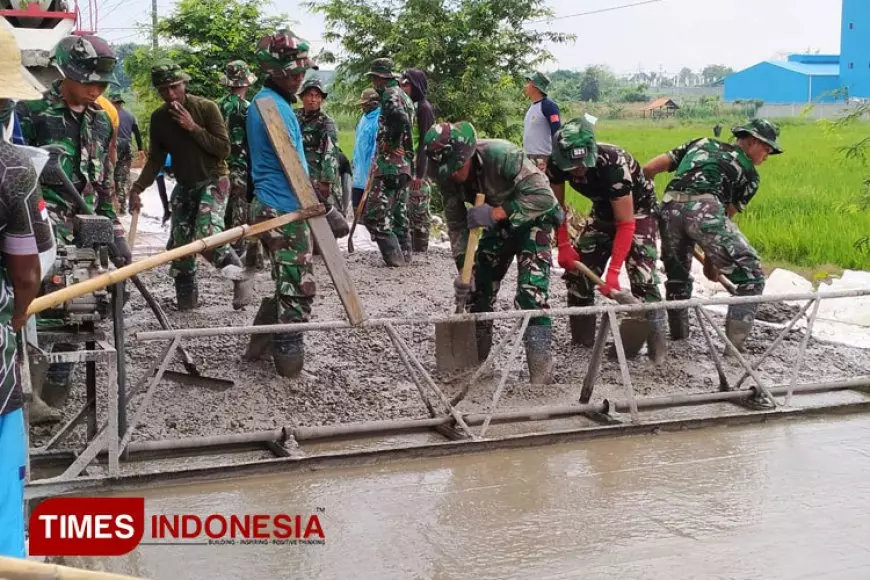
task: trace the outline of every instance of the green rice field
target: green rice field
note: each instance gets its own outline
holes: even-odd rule
[[[782,155],[770,157],[759,169],[761,186],[753,201],[735,220],[768,265],[775,264],[807,270],[870,269],[870,249],[857,249],[854,242],[870,234],[870,209],[859,204],[864,179],[870,177],[870,167],[857,160],[847,160],[840,149],[867,137],[870,125],[860,124],[833,131],[826,123],[788,122],[781,126],[781,142],[785,151]],[[712,134],[712,124],[688,124],[676,121],[644,122],[599,120],[598,139],[624,147],[642,164],[657,155],[694,138]],[[353,151],[353,131],[342,131],[341,148],[349,154]],[[570,191],[569,203],[582,211],[590,206],[585,199]],[[655,183],[659,197],[663,194],[669,175],[660,175]],[[723,129],[723,138],[730,133]]]

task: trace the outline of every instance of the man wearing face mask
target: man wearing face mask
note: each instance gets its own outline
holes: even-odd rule
[[[299,209],[301,205],[285,175],[256,104],[260,99],[271,99],[278,110],[290,139],[301,159],[305,157],[305,147],[298,119],[292,107],[306,71],[315,67],[308,56],[309,44],[286,28],[262,37],[255,48],[260,69],[266,77],[263,88],[254,97],[248,114],[247,129],[254,197],[251,203],[252,223],[259,223]],[[298,221],[267,232],[259,237],[271,256],[275,295],[263,300],[254,321],[255,325],[304,322],[309,320],[316,290],[312,261],[312,238],[307,221]],[[256,360],[266,355],[270,349],[277,374],[290,379],[301,374],[304,361],[304,349],[302,332],[252,335],[244,359]],[[303,163],[303,168],[308,175],[308,163]]]
[[[225,228],[225,210],[230,190],[229,170],[227,160],[231,150],[228,132],[219,108],[213,101],[186,92],[188,76],[177,63],[162,59],[151,68],[152,83],[165,103],[151,114],[149,158],[138,179],[129,191],[130,211],[138,211],[141,206],[140,193],[152,184],[164,165],[167,153],[172,156],[172,166],[177,183],[171,195],[171,233],[168,250],[222,232]],[[238,310],[250,303],[253,297],[253,280],[249,272],[241,273],[241,261],[231,246],[225,245],[201,254],[212,264],[233,279],[234,288],[233,307]],[[196,276],[196,256],[189,256],[172,262],[169,275],[174,278],[178,310],[190,310],[199,306]]]
[[[36,171],[28,156],[12,143],[13,100],[39,99],[40,94],[22,77],[20,54],[14,36],[4,27],[0,27],[0,103],[0,231],[0,557],[25,558],[24,491],[26,456],[27,452],[23,409],[24,398],[18,361],[18,343],[16,335],[27,322],[27,309],[40,290],[41,272],[39,253],[52,249],[54,243]],[[35,392],[30,407],[30,417],[51,411]]]
[[[54,49],[53,61],[64,77],[54,82],[42,99],[21,101],[16,104],[16,114],[20,120],[24,140],[27,145],[37,147],[52,145],[60,147],[63,151],[58,160],[61,169],[81,195],[88,207],[81,208],[65,194],[63,186],[58,183],[47,183],[43,175],[42,191],[58,245],[74,245],[74,219],[77,214],[92,213],[110,218],[113,224],[116,264],[120,266],[133,261],[124,230],[116,214],[113,189],[113,165],[110,159],[114,131],[110,115],[97,105],[97,100],[114,80],[115,55],[106,41],[96,36],[82,35],[63,38]],[[75,362],[50,363],[42,388],[46,402],[53,406],[62,406],[70,389]],[[31,414],[31,424],[61,420],[61,414],[53,412]],[[77,344],[55,343],[52,348],[54,352],[78,350]],[[46,324],[53,322],[40,320]]]
[[[326,217],[336,238],[345,237],[349,232],[349,227],[344,217],[334,208],[334,201],[342,199],[339,169],[338,131],[332,118],[322,111],[322,103],[328,96],[321,81],[315,77],[304,81],[299,94],[304,107],[296,110],[297,119],[300,125],[309,175],[319,199],[327,208]]]
[[[756,167],[765,162],[768,156],[783,153],[778,140],[779,128],[765,119],[753,119],[732,129],[737,143],[731,144],[707,138],[696,139],[654,158],[642,168],[649,179],[662,172],[674,172],[674,177],[666,187],[661,212],[662,256],[667,276],[666,297],[669,301],[692,298],[691,266],[695,244],[701,246],[705,255],[705,276],[715,281],[721,273],[734,283],[740,296],[762,295],[765,279],[758,254],[731,219],[745,208],[758,191],[760,180]],[[742,352],[753,325],[758,304],[730,305],[726,318],[726,334],[737,350]],[[689,330],[687,310],[669,310],[669,321],[672,340],[687,338]]]

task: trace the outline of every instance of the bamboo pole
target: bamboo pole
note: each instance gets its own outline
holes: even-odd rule
[[[324,214],[323,205],[319,205],[282,215],[253,225],[247,224],[197,240],[183,246],[154,255],[89,280],[66,287],[35,299],[28,309],[27,314],[32,315],[92,292],[100,290],[123,281],[144,271],[193,254],[199,253],[231,243],[240,239],[260,235],[270,230],[295,222]]]
[[[36,578],[49,578],[59,580],[138,580],[134,577],[105,572],[93,571],[23,559],[0,557],[0,578],[7,580],[32,580]]]

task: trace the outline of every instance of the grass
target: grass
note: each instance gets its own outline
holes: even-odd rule
[[[856,205],[865,176],[870,175],[870,169],[857,160],[846,160],[839,149],[865,138],[869,125],[859,124],[834,132],[822,123],[787,121],[782,124],[781,139],[785,154],[770,157],[759,169],[762,186],[745,211],[734,219],[762,257],[766,266],[775,265],[798,268],[810,278],[838,269],[870,269],[870,251],[857,249],[854,242],[870,234],[870,212]],[[600,120],[598,127],[598,139],[624,147],[642,164],[657,155],[694,138],[712,135],[712,125],[671,121],[649,122]],[[588,211],[589,201],[570,190],[568,202],[579,210]],[[353,131],[341,131],[341,148],[350,156],[353,150]],[[664,173],[656,179],[656,192],[661,197],[670,176]]]

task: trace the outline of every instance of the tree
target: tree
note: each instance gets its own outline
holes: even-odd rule
[[[702,70],[702,76],[706,85],[714,86],[722,83],[725,77],[733,73],[734,72],[732,68],[722,65],[709,65]]]
[[[373,59],[380,57],[391,57],[399,69],[416,67],[424,70],[429,78],[430,96],[439,118],[448,121],[471,120],[482,134],[493,136],[516,136],[520,129],[514,120],[521,115],[523,104],[520,94],[524,74],[551,59],[550,53],[543,48],[546,43],[564,43],[573,39],[573,35],[529,29],[530,22],[553,15],[543,0],[407,0],[310,0],[305,6],[325,16],[325,41],[340,43],[342,60],[337,66],[336,84],[352,87],[355,94],[370,83],[364,75]],[[324,62],[337,62],[335,55],[325,53]]]
[[[693,77],[693,73],[691,69],[687,67],[685,67],[680,70],[678,77],[679,79],[679,84],[686,87],[690,86],[691,81]]]
[[[595,67],[588,67],[584,72],[581,80],[580,89],[580,98],[584,101],[591,101],[596,102],[600,100],[601,94],[600,82],[598,73]]]
[[[265,16],[264,11],[265,3],[259,0],[181,0],[176,6],[174,12],[159,21],[158,30],[161,36],[176,42],[154,55],[149,47],[140,47],[126,58],[125,68],[132,79],[133,86],[141,95],[150,89],[150,67],[157,58],[166,57],[173,59],[192,77],[189,86],[192,93],[215,99],[223,95],[225,91],[218,81],[227,62],[238,59],[244,60],[255,67],[255,46],[260,37],[287,22],[285,16]]]

